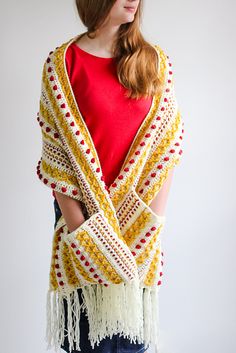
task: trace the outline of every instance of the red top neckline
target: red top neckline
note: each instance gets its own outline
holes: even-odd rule
[[[74,45],[81,53],[90,57],[92,57],[96,59],[98,59],[110,61],[115,59],[115,57],[100,57],[93,54],[89,53],[81,48],[74,42],[70,45]]]

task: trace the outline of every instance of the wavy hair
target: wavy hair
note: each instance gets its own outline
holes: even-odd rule
[[[143,0],[140,0],[136,13],[132,22],[121,24],[118,30],[117,36],[113,43],[112,51],[117,63],[117,74],[119,81],[127,90],[126,97],[133,98],[149,97],[161,92],[162,86],[163,84],[160,79],[158,70],[159,64],[159,57],[154,47],[145,40],[140,30],[140,25],[142,17],[143,7]],[[82,22],[87,29],[87,36],[92,39],[96,37],[96,33],[99,28],[106,20],[112,7],[116,0],[76,0],[76,7],[80,18]]]

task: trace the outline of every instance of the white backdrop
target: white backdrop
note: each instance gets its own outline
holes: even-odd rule
[[[235,217],[235,158],[233,154],[235,147],[235,68],[236,61],[234,16],[236,9],[235,2],[231,0],[220,1],[216,0],[174,0],[164,1],[146,0],[142,27],[145,38],[161,46],[171,58],[175,75],[176,94],[185,124],[184,152],[181,163],[176,169],[169,197],[166,215],[167,220],[163,236],[165,258],[163,284],[160,293],[161,353],[232,353],[236,351],[235,328],[236,309],[235,304],[235,255],[236,241],[233,235],[233,224]],[[49,271],[54,218],[51,191],[39,181],[35,171],[41,150],[41,137],[36,116],[38,109],[42,63],[49,51],[83,30],[73,2],[60,0],[20,1],[13,0],[8,2],[1,1],[1,109],[2,113],[1,144],[1,196],[2,234],[0,263],[1,267],[1,308],[0,325],[1,351],[5,353],[46,353],[45,335],[45,305]]]

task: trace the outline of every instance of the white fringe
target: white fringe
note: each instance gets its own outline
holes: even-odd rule
[[[107,286],[96,284],[87,285],[82,288],[82,304],[80,304],[77,289],[68,290],[67,292],[48,290],[46,307],[47,313],[47,323],[45,340],[48,344],[46,350],[53,348],[57,351],[60,349],[65,337],[65,317],[63,298],[67,300],[68,313],[67,318],[68,330],[66,334],[68,338],[70,352],[74,349],[81,351],[80,346],[80,328],[79,323],[81,310],[85,310],[88,317],[89,325],[89,338],[92,348],[107,336],[111,338],[113,334],[119,334],[130,339],[131,342],[144,343],[146,348],[149,344],[154,344],[156,353],[159,351],[159,319],[158,290],[157,286],[152,288],[148,287],[140,287],[138,281],[134,281],[129,283],[111,284]]]

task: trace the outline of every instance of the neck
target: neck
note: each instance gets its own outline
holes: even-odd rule
[[[102,27],[101,27],[96,31],[96,35],[95,38],[89,38],[87,34],[86,34],[81,38],[80,42],[85,45],[87,49],[91,49],[96,52],[102,52],[104,55],[109,56],[113,56],[113,46],[118,32],[119,26],[110,26],[106,25]]]

